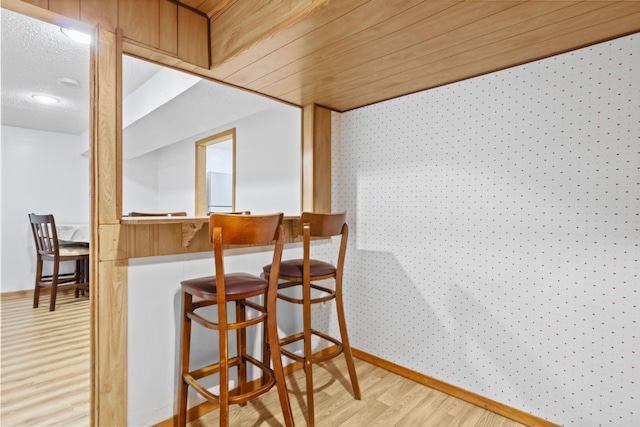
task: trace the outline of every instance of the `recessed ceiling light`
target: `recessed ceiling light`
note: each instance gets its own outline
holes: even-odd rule
[[[73,40],[80,43],[85,44],[90,44],[91,42],[91,35],[76,30],[65,28],[61,28],[62,33],[64,34]]]
[[[32,97],[42,104],[53,104],[61,102],[58,99],[48,95],[32,95]]]
[[[76,80],[72,78],[66,77],[59,77],[58,80],[59,83],[65,86],[72,87],[77,87],[79,86],[79,82]]]

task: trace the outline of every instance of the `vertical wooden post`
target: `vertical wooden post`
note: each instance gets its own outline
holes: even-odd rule
[[[98,28],[92,58],[92,84],[91,159],[92,200],[91,295],[92,315],[91,322],[92,344],[92,366],[91,425],[104,426],[127,425],[127,265],[126,253],[121,250],[121,236],[119,220],[121,213],[121,145],[122,139],[121,118],[121,33],[117,34]]]
[[[325,213],[331,212],[331,110],[313,104],[303,107],[303,113],[302,170],[302,210]]]

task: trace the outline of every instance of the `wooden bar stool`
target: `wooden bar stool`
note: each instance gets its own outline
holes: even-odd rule
[[[283,247],[282,213],[270,215],[213,214],[210,218],[209,229],[214,251],[215,275],[182,281],[182,322],[179,378],[177,426],[186,426],[188,389],[189,385],[209,401],[219,404],[220,426],[227,426],[229,422],[229,404],[242,404],[265,393],[276,384],[286,426],[294,426],[291,409],[287,393],[277,333],[276,307],[277,295],[277,276],[269,280],[245,272],[225,273],[223,247],[230,245],[274,244],[272,260],[275,269],[279,271]],[[209,329],[218,331],[220,360],[198,369],[190,370],[189,366],[191,342],[190,341],[192,320]],[[247,353],[246,328],[260,323],[264,325],[263,356],[261,361]],[[197,381],[214,374],[219,374],[220,393],[216,396]],[[262,377],[251,383],[247,383],[247,362],[262,370]],[[207,319],[197,312],[200,308],[217,304],[217,319]],[[237,368],[239,387],[229,391],[229,368]],[[236,356],[230,356],[228,345],[228,331],[236,331]],[[227,301],[235,304],[235,322],[229,322],[227,316]],[[258,296],[264,296],[264,305],[248,300]],[[246,308],[256,312],[257,316],[246,318]],[[272,360],[273,369],[269,366]]]
[[[278,298],[291,303],[303,305],[303,331],[284,338],[280,339],[281,351],[285,356],[303,363],[305,369],[308,425],[314,426],[314,409],[312,365],[335,357],[342,353],[345,357],[354,396],[359,401],[361,395],[347,332],[342,295],[342,281],[348,234],[348,226],[346,222],[346,212],[327,214],[304,212],[301,217],[301,233],[303,237],[303,258],[282,261],[279,274],[275,271],[277,266],[273,264],[262,267],[266,277],[270,279],[275,275],[285,282],[279,284],[277,288],[281,290],[298,287],[300,299],[278,292]],[[311,305],[328,301],[335,298],[340,334],[340,340],[312,328]],[[340,243],[336,266],[328,262],[310,258],[310,241],[315,238],[327,238],[340,235]],[[314,357],[311,347],[312,334],[335,345],[335,349],[331,353]],[[284,346],[303,340],[303,354],[299,355],[287,350]],[[333,278],[335,285],[334,290],[312,282]]]

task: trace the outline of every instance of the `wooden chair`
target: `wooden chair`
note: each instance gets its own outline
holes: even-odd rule
[[[153,213],[149,212],[138,212],[134,211],[129,213],[127,216],[132,217],[158,217],[163,216],[161,217],[168,216],[166,217],[179,216],[185,216],[188,214],[187,213],[183,211],[177,212],[157,212]]]
[[[286,426],[294,426],[293,419],[288,397],[278,342],[276,314],[277,288],[277,275],[270,280],[246,273],[226,273],[224,266],[224,248],[229,245],[274,244],[272,263],[275,272],[279,271],[283,245],[282,213],[269,215],[212,214],[209,220],[210,238],[213,244],[216,275],[181,281],[182,301],[181,350],[179,376],[177,425],[184,426],[187,420],[188,386],[192,387],[201,395],[211,402],[219,404],[220,417],[219,426],[227,426],[229,422],[229,404],[244,404],[266,392],[276,384]],[[192,320],[209,329],[218,330],[218,345],[220,360],[198,369],[189,371]],[[261,361],[247,353],[246,327],[263,323],[264,336]],[[216,396],[197,381],[214,374],[219,374],[220,394]],[[262,370],[262,377],[252,383],[247,382],[247,362]],[[217,319],[207,319],[197,310],[210,305],[217,305]],[[239,386],[234,391],[229,390],[229,368],[237,368]],[[228,331],[236,331],[236,355],[231,357],[228,346]],[[235,306],[235,322],[229,322],[227,316],[227,302],[233,302]],[[248,298],[264,296],[264,304],[255,303]],[[247,318],[247,308],[258,315]],[[272,360],[273,369],[269,366]]]
[[[309,427],[314,425],[314,409],[312,365],[331,359],[343,353],[345,357],[353,391],[354,397],[359,400],[361,395],[347,332],[342,295],[342,279],[348,236],[348,226],[346,222],[346,212],[327,214],[304,212],[301,217],[301,234],[303,238],[303,258],[282,261],[279,274],[275,270],[271,264],[263,268],[265,276],[270,279],[275,275],[285,282],[279,284],[278,289],[283,290],[291,288],[297,291],[298,298],[291,296],[290,293],[278,292],[278,298],[291,303],[302,305],[303,317],[303,331],[280,339],[281,353],[296,361],[302,362],[305,370],[307,402],[307,419]],[[325,302],[335,299],[340,333],[340,340],[312,328],[311,305]],[[340,235],[340,242],[336,266],[328,262],[311,258],[311,240],[315,238],[328,238]],[[312,334],[336,346],[329,354],[313,355],[311,347]],[[303,340],[303,355],[296,354],[286,348],[287,345]],[[336,289],[331,289],[312,282],[333,279]]]
[[[84,245],[76,245],[66,244],[62,247],[58,239],[53,215],[43,215],[29,214],[29,218],[36,248],[36,272],[33,308],[38,308],[41,288],[50,287],[50,302],[49,311],[55,311],[57,291],[61,289],[73,288],[77,298],[80,291],[89,290],[89,248]],[[69,261],[76,261],[74,273],[60,274],[60,264]],[[52,275],[43,275],[43,266],[45,261],[52,262]]]

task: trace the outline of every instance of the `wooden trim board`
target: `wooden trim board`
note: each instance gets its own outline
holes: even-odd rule
[[[477,394],[417,372],[362,351],[352,348],[353,356],[386,370],[424,385],[469,403],[480,407],[509,419],[513,420],[531,427],[560,427],[559,425],[492,400]]]

